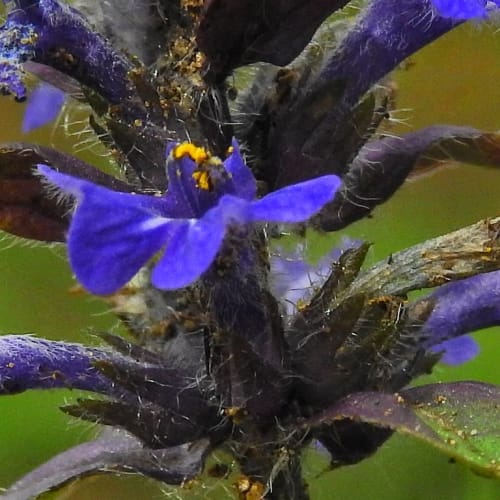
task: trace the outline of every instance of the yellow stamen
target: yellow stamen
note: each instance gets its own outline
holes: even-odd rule
[[[173,148],[173,155],[174,159],[178,160],[185,156],[189,156],[196,164],[200,164],[206,161],[210,158],[210,155],[204,148],[198,147],[191,143],[185,142]]]
[[[196,185],[198,188],[203,190],[210,191],[212,190],[212,184],[209,173],[205,171],[198,171],[200,170],[193,172],[192,176],[195,181]]]

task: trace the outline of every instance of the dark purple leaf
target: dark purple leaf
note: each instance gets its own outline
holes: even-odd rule
[[[330,454],[332,467],[338,467],[346,465],[352,465],[357,463],[373,454],[393,433],[392,429],[383,428],[360,422],[345,419],[337,422],[331,425],[326,425],[314,431],[314,437],[317,438]]]
[[[37,164],[47,164],[62,172],[88,179],[98,184],[117,190],[130,192],[132,187],[72,156],[47,147],[29,144],[17,143],[0,145],[0,229],[25,238],[43,241],[64,241],[69,222],[68,214],[71,207],[71,200],[63,199],[42,183],[41,176],[34,174]]]
[[[77,97],[82,95],[82,90],[80,84],[73,78],[49,66],[32,61],[28,61],[23,64],[24,69],[37,77],[41,80],[46,82],[61,90],[72,97]]]
[[[84,400],[80,399],[77,403],[63,406],[62,410],[70,415],[86,420],[116,427],[121,427],[137,437],[148,446],[155,448],[162,448],[179,445],[206,436],[209,430],[219,423],[216,418],[206,418],[192,419],[179,412],[177,408],[163,408],[155,404],[137,398],[134,404],[131,399],[127,401]]]
[[[168,365],[138,363],[125,358],[111,362],[105,361],[97,362],[95,366],[110,380],[136,396],[140,406],[142,401],[147,401],[180,415],[193,425],[215,425],[216,417],[216,412],[214,407],[209,406],[198,385],[192,383],[199,374],[195,372],[188,375],[184,375],[182,367],[178,368],[169,367]],[[156,411],[152,407],[151,412]]]
[[[348,0],[275,0],[271,2],[264,0],[206,0],[203,14],[198,31],[197,40],[200,49],[207,55],[210,69],[218,82],[224,79],[232,69],[242,65],[260,61],[281,65],[287,64],[301,52],[319,26],[330,14],[344,6]]]
[[[247,412],[258,422],[268,422],[273,420],[286,401],[286,397],[291,382],[284,373],[279,371],[267,363],[255,353],[250,344],[235,333],[228,340],[228,346],[221,346],[225,357],[224,368],[218,376],[218,380],[222,380],[221,385],[229,382],[230,388],[230,398],[231,406]]]
[[[345,89],[337,81],[311,92],[300,90],[298,99],[292,102],[285,100],[279,103],[276,110],[272,110],[271,117],[272,125],[269,142],[270,154],[265,167],[273,176],[265,174],[265,179],[270,185],[280,187],[323,175],[331,173],[341,176],[345,173],[350,163],[363,145],[371,136],[384,116],[388,97],[383,91],[368,94],[360,103],[351,110],[341,124],[336,124],[337,130],[336,142],[331,135],[323,144],[318,144],[314,152],[305,154],[303,150],[304,144],[308,141],[318,125],[330,110],[341,98]]]

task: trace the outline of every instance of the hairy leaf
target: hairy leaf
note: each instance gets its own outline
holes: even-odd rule
[[[396,253],[360,274],[345,291],[340,292],[333,302],[338,305],[345,297],[362,293],[368,296],[393,295],[403,295],[413,290],[434,287],[453,281],[500,268],[500,217],[480,221],[475,224],[427,241]]]
[[[387,394],[376,392],[367,392],[353,393],[307,423],[314,427],[348,419],[391,429],[423,441],[467,465],[480,474],[500,478],[500,387],[477,382],[457,382],[446,384],[434,384],[410,389],[394,394]]]

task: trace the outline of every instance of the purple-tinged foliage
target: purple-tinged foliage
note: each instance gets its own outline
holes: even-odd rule
[[[57,88],[49,84],[41,83],[30,95],[23,119],[22,128],[23,133],[27,133],[35,129],[51,122],[57,118],[64,104],[66,98],[66,94]]]
[[[76,198],[76,208],[69,231],[68,244],[70,262],[77,277],[88,290],[97,294],[110,294],[126,284],[152,256],[165,247],[164,253],[153,270],[152,283],[160,289],[173,289],[187,286],[205,272],[216,257],[228,228],[262,222],[289,223],[305,221],[320,210],[324,204],[332,199],[339,183],[337,176],[327,176],[276,191],[258,200],[254,200],[256,189],[255,180],[241,158],[237,144],[233,141],[233,149],[223,164],[216,158],[211,158],[203,149],[187,144],[168,147],[167,163],[168,189],[162,197],[114,192],[80,179],[64,175],[40,165],[39,170],[49,181]]]
[[[381,392],[360,392],[351,394],[308,421],[307,424],[319,429],[323,428],[328,424],[359,426],[360,421],[377,425],[379,430],[389,432],[394,430],[413,437],[449,454],[455,460],[459,460],[482,474],[498,479],[500,475],[497,462],[498,450],[498,406],[500,402],[500,387],[493,385],[476,382],[456,382],[454,383],[432,384],[403,390],[395,394],[389,394]],[[327,443],[327,448],[331,445],[339,447],[339,442]],[[364,434],[367,441],[370,435]]]
[[[19,236],[46,241],[67,241],[70,262],[79,281],[93,294],[104,294],[134,340],[103,333],[107,348],[93,348],[14,335],[0,337],[0,394],[36,388],[72,387],[98,393],[102,399],[80,399],[61,408],[69,415],[110,427],[107,436],[65,452],[20,480],[3,497],[18,500],[35,496],[82,475],[105,470],[137,472],[176,485],[201,473],[208,453],[219,448],[230,454],[244,476],[237,486],[243,498],[308,499],[300,464],[301,450],[314,438],[328,448],[334,466],[356,463],[375,451],[395,431],[412,434],[493,476],[488,448],[473,458],[465,445],[458,457],[450,443],[477,423],[489,438],[498,434],[498,390],[481,384],[405,389],[414,378],[429,371],[440,359],[456,365],[476,355],[476,346],[466,333],[498,323],[499,219],[489,219],[399,252],[363,271],[362,267],[370,245],[364,242],[323,260],[314,270],[302,261],[272,263],[269,253],[283,223],[300,234],[309,222],[329,231],[339,229],[365,216],[393,195],[408,175],[451,160],[491,167],[500,166],[500,134],[444,125],[426,128],[399,138],[376,135],[393,102],[392,85],[375,85],[405,58],[469,18],[482,18],[498,1],[379,0],[364,3],[357,17],[340,14],[323,22],[329,14],[349,3],[344,0],[278,0],[274,2],[234,0],[136,2],[141,22],[108,15],[132,3],[107,0],[103,9],[85,5],[90,22],[72,6],[52,0],[8,1],[8,17],[0,33],[0,86],[21,98],[25,95],[23,70],[88,104],[90,126],[117,161],[120,181],[71,156],[40,146],[17,144],[0,147],[0,227]],[[54,119],[63,97],[43,89],[33,93],[24,119],[27,129]],[[252,84],[231,106],[236,90],[226,78],[235,67],[259,60],[287,66],[260,65]],[[408,292],[448,283],[440,289],[417,301],[408,298]],[[421,424],[419,411],[438,420],[433,430]],[[298,307],[282,310],[289,299]],[[244,164],[238,143],[250,160]],[[300,298],[291,294],[308,287]]]
[[[209,447],[206,440],[181,445],[177,447],[153,450],[145,447],[140,440],[126,433],[114,431],[103,437],[75,447],[57,456],[31,472],[13,485],[6,494],[2,495],[3,500],[16,500],[34,498],[46,492],[54,489],[73,479],[94,472],[101,472],[112,471],[129,473],[134,472],[146,475],[171,484],[180,484],[193,478],[201,472],[205,456]]]

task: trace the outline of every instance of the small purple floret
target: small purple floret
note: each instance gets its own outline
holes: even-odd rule
[[[27,133],[37,128],[47,124],[56,119],[64,104],[67,95],[62,91],[51,85],[46,83],[42,83],[30,94],[23,119],[22,128],[23,133]]]

